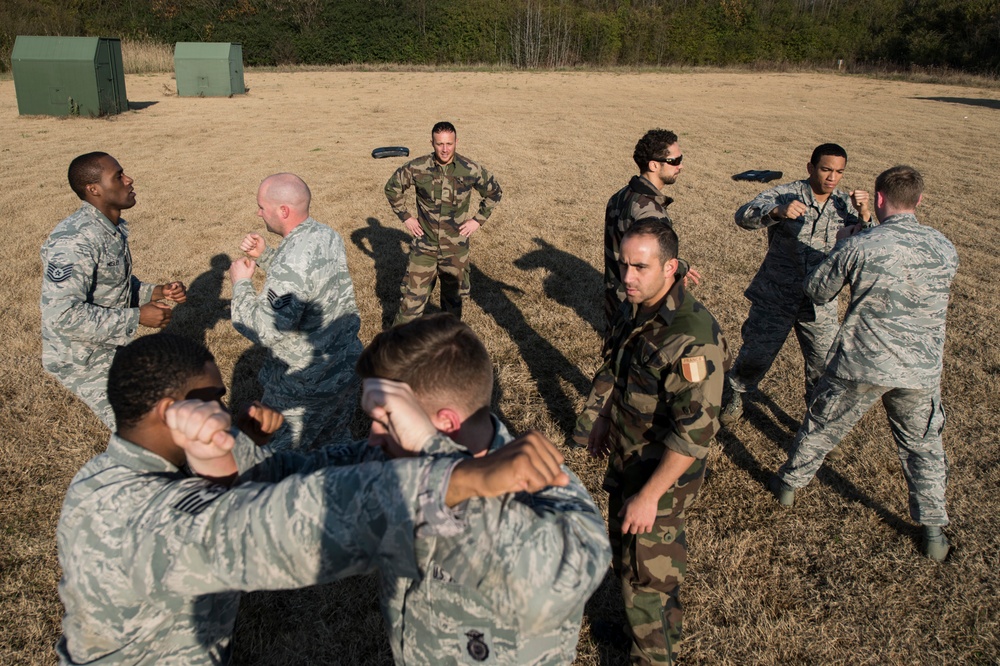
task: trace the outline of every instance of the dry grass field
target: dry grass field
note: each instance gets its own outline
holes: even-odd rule
[[[203,338],[216,355],[238,402],[252,396],[258,358],[228,322],[229,281],[224,272],[244,233],[264,228],[254,214],[256,184],[273,171],[294,171],[313,187],[313,214],[344,237],[363,323],[361,340],[368,341],[395,312],[407,238],[382,196],[383,183],[402,159],[373,160],[368,153],[377,146],[404,145],[423,155],[433,122],[450,118],[459,128],[459,150],[492,168],[505,190],[502,204],[473,240],[473,292],[466,319],[487,343],[499,377],[496,408],[517,431],[535,427],[562,444],[585,395],[599,353],[601,241],[604,203],[634,172],[630,152],[642,132],[657,125],[677,130],[686,161],[670,193],[682,252],[705,276],[696,295],[714,312],[735,347],[748,305],[741,294],[765,254],[765,235],[736,228],[732,212],[766,186],[729,179],[747,168],[782,170],[787,180],[803,177],[810,150],[821,141],[840,141],[851,155],[843,186],[870,189],[876,173],[898,162],[916,165],[928,181],[920,218],[952,238],[962,262],[952,291],[943,388],[948,420],[944,441],[952,464],[948,495],[954,553],[943,565],[919,557],[919,531],[907,516],[905,486],[881,407],[872,410],[844,443],[845,459],[826,465],[792,510],[781,510],[764,488],[802,417],[801,362],[794,340],[787,344],[742,423],[718,436],[707,481],[690,520],[691,565],[682,595],[687,607],[683,664],[995,664],[1000,656],[1000,409],[1000,313],[997,213],[1000,208],[1000,91],[811,74],[722,73],[250,72],[245,75],[249,93],[230,99],[177,98],[170,74],[127,77],[131,112],[105,119],[18,118],[12,80],[0,81],[0,299],[5,311],[0,328],[0,664],[52,664],[61,614],[54,533],[65,488],[80,465],[105,448],[107,434],[94,416],[40,368],[39,247],[55,224],[78,206],[65,180],[66,166],[79,153],[100,149],[114,154],[134,179],[139,203],[128,213],[136,274],[150,282],[181,278],[189,285],[189,303],[176,309],[174,329]],[[253,595],[245,606],[236,638],[239,664],[367,664],[387,661],[373,587],[364,579],[301,592]],[[623,664],[623,650],[591,639],[587,622],[619,613],[615,584],[608,580],[588,606],[577,664]],[[600,465],[568,447],[565,456],[604,507]]]

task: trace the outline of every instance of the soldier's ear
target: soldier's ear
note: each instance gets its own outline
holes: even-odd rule
[[[166,421],[165,414],[168,408],[176,402],[175,398],[167,396],[169,397],[164,397],[157,401],[153,409],[154,412],[158,421],[166,425]]]
[[[437,411],[431,420],[436,429],[447,435],[451,435],[457,432],[462,426],[462,419],[459,413],[455,409],[448,407],[444,407]]]

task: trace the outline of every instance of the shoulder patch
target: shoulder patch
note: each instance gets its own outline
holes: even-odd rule
[[[196,515],[203,511],[207,506],[226,490],[223,486],[212,485],[199,488],[185,495],[172,505],[174,509],[193,515]]]
[[[269,289],[267,295],[268,302],[274,310],[279,310],[290,304],[293,297],[291,293],[278,296],[273,289]]]
[[[681,361],[681,369],[684,377],[688,382],[697,383],[703,381],[707,376],[707,365],[704,355],[684,358]]]
[[[48,280],[55,283],[59,283],[68,279],[72,274],[73,264],[60,265],[50,262],[46,268],[45,274]]]
[[[467,652],[474,661],[484,662],[489,658],[490,652],[489,647],[484,639],[485,637],[483,633],[475,630],[471,630],[465,634],[469,639],[467,646]]]

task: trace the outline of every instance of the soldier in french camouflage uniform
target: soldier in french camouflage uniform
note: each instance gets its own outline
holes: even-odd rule
[[[310,192],[304,181],[292,174],[277,174],[264,179],[257,193],[258,213],[269,230],[284,238],[277,249],[269,248],[258,233],[247,234],[239,247],[250,257],[234,261],[229,272],[233,283],[232,322],[238,331],[252,341],[268,348],[271,352],[261,368],[259,378],[264,390],[263,402],[283,412],[286,425],[274,436],[271,447],[308,449],[318,443],[350,442],[349,424],[357,404],[359,384],[354,368],[362,347],[358,337],[360,321],[342,239],[334,230],[309,217]],[[250,281],[257,265],[268,273],[259,296]]]
[[[630,183],[610,198],[606,208],[604,238],[605,278],[605,299],[606,339],[609,334],[614,316],[626,298],[625,291],[620,279],[618,262],[622,237],[635,221],[654,217],[673,227],[667,208],[674,200],[661,192],[664,187],[675,182],[682,168],[681,163],[683,156],[679,147],[677,135],[673,132],[661,129],[654,129],[647,132],[637,143],[632,157],[640,171],[640,175],[631,177]],[[696,285],[700,275],[680,259],[680,275],[688,275]]]
[[[41,248],[42,278],[41,298],[43,366],[93,411],[110,430],[115,430],[114,417],[106,398],[107,373],[116,350],[134,337],[140,325],[163,329],[170,320],[171,308],[155,301],[166,299],[181,303],[186,300],[185,286],[180,282],[157,285],[142,282],[132,274],[132,262],[128,244],[128,226],[120,213],[136,204],[133,179],[126,175],[117,160],[102,151],[80,155],[72,161],[68,171],[69,185],[83,202],[76,212],[58,224]]]
[[[461,318],[462,300],[470,291],[469,266],[469,238],[491,215],[502,194],[500,186],[490,172],[476,163],[456,153],[457,132],[450,122],[438,122],[431,130],[433,153],[410,161],[395,171],[385,185],[385,193],[392,209],[413,236],[410,251],[408,268],[401,285],[402,299],[394,324],[404,323],[420,317],[436,281],[441,281],[441,309]],[[411,186],[415,187],[418,217],[413,217],[404,203],[405,193]],[[473,189],[482,197],[476,215],[469,217],[470,201]]]
[[[634,664],[671,664],[676,654],[683,620],[678,590],[686,572],[687,550],[684,519],[703,482],[709,445],[718,430],[724,374],[730,360],[728,346],[714,317],[685,290],[683,281],[675,278],[677,266],[677,239],[672,229],[657,219],[636,222],[623,237],[620,263],[627,299],[616,316],[604,365],[598,370],[585,409],[578,420],[574,437],[581,444],[585,442],[594,457],[610,456],[604,487],[609,493],[609,531],[612,543],[613,567],[622,580],[623,596],[633,638],[631,656]]]
[[[944,500],[948,467],[941,436],[945,421],[940,389],[949,288],[958,268],[958,256],[949,240],[935,229],[919,224],[914,214],[923,192],[923,179],[913,167],[897,166],[881,174],[875,182],[876,212],[881,224],[840,241],[832,253],[807,279],[804,293],[819,305],[834,300],[845,284],[850,285],[851,301],[831,351],[830,362],[818,385],[804,421],[797,434],[787,462],[781,467],[771,487],[783,505],[794,503],[794,490],[808,485],[827,455],[876,401],[882,399],[908,487],[910,516],[925,528],[924,554],[933,559],[944,560],[950,547],[941,528],[949,524]]]
[[[500,498],[471,498],[453,521],[453,531],[416,541],[418,576],[406,576],[380,566],[380,596],[396,664],[453,664],[482,662],[515,666],[571,663],[575,656],[584,605],[606,573],[610,550],[600,511],[578,478],[565,466],[561,468],[571,481],[566,487],[552,486],[532,495],[523,492]],[[435,427],[451,439],[438,441],[423,453],[459,454],[465,460],[500,453],[512,439],[503,424],[489,411],[493,385],[492,363],[484,346],[468,326],[444,312],[381,332],[361,355],[358,368],[361,377],[392,378],[407,383]],[[379,422],[373,422],[369,442],[356,442],[344,462],[371,460],[374,451],[390,457],[400,454],[398,445]]]
[[[733,423],[742,415],[745,394],[753,391],[770,368],[791,330],[795,331],[805,361],[805,394],[807,402],[815,384],[823,372],[827,355],[837,329],[837,303],[816,304],[804,295],[802,288],[803,281],[831,251],[842,229],[852,230],[874,224],[869,208],[867,191],[857,190],[846,193],[837,189],[847,163],[847,152],[837,144],[822,144],[815,149],[807,166],[808,179],[778,186],[764,192],[736,211],[736,225],[748,230],[767,229],[768,249],[762,265],[745,293],[751,304],[749,314],[741,329],[743,345],[728,379],[729,398],[721,421],[726,424]]]
[[[290,451],[267,455],[242,433],[232,439],[229,414],[219,403],[184,399],[221,388],[221,377],[210,354],[197,341],[162,333],[142,338],[122,349],[109,373],[109,398],[120,426],[105,452],[88,462],[70,483],[56,535],[63,575],[58,589],[65,608],[63,634],[56,648],[62,664],[227,664],[241,591],[299,588],[370,570],[373,562],[400,575],[417,576],[414,542],[417,525],[427,538],[453,526],[452,509],[474,496],[498,496],[520,487],[535,490],[567,481],[558,472],[561,458],[550,443],[534,436],[511,446],[512,456],[493,456],[477,465],[449,456],[428,456],[348,467],[330,467],[332,449],[306,456]],[[418,453],[423,446],[444,446],[417,404],[384,392],[377,409],[409,451]],[[235,487],[226,487],[239,472]]]

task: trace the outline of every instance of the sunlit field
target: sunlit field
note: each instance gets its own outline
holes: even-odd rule
[[[416,156],[429,151],[429,128],[440,119],[458,127],[458,150],[493,170],[504,190],[502,203],[472,240],[472,295],[464,318],[485,341],[496,367],[495,409],[516,432],[535,427],[557,443],[603,508],[602,464],[565,445],[599,359],[603,214],[606,200],[636,172],[630,156],[636,140],[652,126],[676,130],[685,157],[680,178],[669,190],[682,253],[705,277],[695,294],[714,313],[735,349],[748,305],[742,294],[764,256],[766,236],[736,228],[732,213],[766,185],[730,180],[745,169],[783,170],[786,180],[801,178],[812,147],[827,140],[843,144],[850,156],[842,187],[870,189],[877,173],[897,163],[920,168],[928,184],[919,217],[951,238],[962,261],[951,297],[943,383],[953,555],[940,565],[919,556],[920,530],[907,516],[905,485],[882,408],[875,407],[843,443],[844,459],[827,463],[791,510],[782,510],[765,489],[766,478],[780,465],[803,413],[801,356],[791,339],[741,422],[716,438],[708,478],[689,520],[690,562],[682,597],[686,606],[684,664],[993,664],[1000,658],[1000,445],[1000,312],[997,213],[1000,208],[1000,91],[803,73],[258,72],[246,71],[247,94],[230,98],[179,98],[170,73],[126,76],[131,111],[111,118],[18,117],[13,81],[0,81],[0,298],[5,308],[0,328],[0,664],[52,664],[60,626],[55,528],[67,483],[86,460],[105,449],[108,434],[93,414],[40,368],[39,247],[56,223],[79,206],[66,181],[66,167],[75,155],[100,149],[115,155],[135,182],[138,204],[128,212],[135,273],[146,281],[185,280],[189,303],[175,308],[172,329],[204,340],[217,357],[236,405],[260,395],[254,377],[261,358],[230,325],[228,267],[245,232],[264,232],[254,199],[259,180],[275,171],[295,171],[313,188],[313,215],[344,238],[362,320],[361,341],[368,342],[395,314],[408,236],[385,202],[382,186],[403,158],[373,160],[374,147],[404,145]],[[238,664],[365,664],[390,662],[372,581],[356,579],[299,592],[254,594],[245,601],[236,634]],[[625,664],[627,650],[593,640],[588,624],[621,614],[617,582],[608,579],[588,605],[576,664]]]

